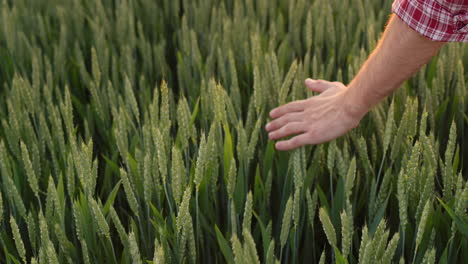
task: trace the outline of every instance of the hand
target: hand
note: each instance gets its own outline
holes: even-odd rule
[[[276,149],[281,150],[291,150],[307,144],[320,144],[334,139],[340,137],[358,125],[365,113],[358,113],[354,111],[355,107],[347,96],[347,87],[343,84],[339,82],[332,82],[321,80],[317,80],[307,79],[304,84],[313,91],[319,92],[322,94],[303,100],[295,101],[273,109],[270,113],[270,117],[274,119],[266,125],[266,129],[269,133],[270,140],[276,140],[293,135],[297,135],[289,140],[280,141],[275,144]]]

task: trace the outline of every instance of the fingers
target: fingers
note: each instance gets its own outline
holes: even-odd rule
[[[287,124],[279,129],[270,133],[269,132],[269,136],[270,140],[274,140],[278,139],[292,135],[301,133],[306,131],[307,129],[306,125],[302,122],[292,122]]]
[[[288,113],[282,116],[277,119],[270,122],[266,125],[265,129],[269,132],[276,130],[291,122],[303,121],[302,120],[303,118],[300,112],[295,112],[291,113]]]
[[[308,78],[308,79],[305,80],[305,85],[311,90],[316,92],[320,92],[320,93],[326,90],[331,87],[332,87],[336,85],[335,83],[323,80],[316,80]]]
[[[293,112],[302,112],[304,109],[304,105],[305,101],[303,100],[298,100],[273,109],[270,113],[270,117],[274,119],[278,118],[288,113]]]
[[[310,144],[309,141],[310,136],[306,133],[304,133],[296,136],[288,140],[277,142],[275,145],[276,149],[281,151],[285,151],[294,149],[305,145]]]

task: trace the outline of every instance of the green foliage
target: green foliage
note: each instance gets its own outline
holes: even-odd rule
[[[180,1],[166,0],[35,0],[2,0],[0,8],[0,263],[373,263],[461,263],[468,258],[467,228],[468,148],[465,131],[468,125],[467,45],[447,44],[436,57],[390,97],[373,109],[351,133],[328,144],[304,147],[293,152],[277,152],[263,130],[270,110],[280,104],[314,95],[302,85],[304,78],[339,80],[348,84],[374,47],[391,11],[391,1],[261,0]]]

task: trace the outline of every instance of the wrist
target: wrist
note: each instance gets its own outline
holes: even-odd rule
[[[369,112],[372,107],[372,103],[368,100],[366,100],[366,97],[361,93],[359,88],[353,83],[348,85],[344,91],[344,108],[347,114],[353,119],[360,120]]]

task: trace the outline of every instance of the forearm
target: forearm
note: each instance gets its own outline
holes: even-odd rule
[[[400,20],[397,16],[393,15],[378,45],[361,69],[349,85],[347,89],[349,108],[354,114],[362,117],[367,112],[375,105],[397,88],[428,62],[445,43],[431,41],[410,28]]]

